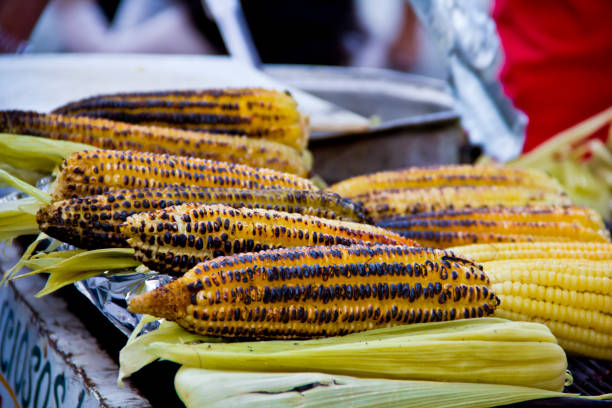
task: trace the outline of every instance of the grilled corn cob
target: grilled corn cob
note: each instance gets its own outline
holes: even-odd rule
[[[580,259],[546,259],[506,260],[486,262],[482,265],[492,281],[491,287],[500,298],[501,306],[496,312],[498,316],[511,319],[540,322],[547,325],[558,339],[560,344],[568,351],[594,358],[612,359],[612,260],[599,261]]]
[[[386,190],[471,186],[519,186],[536,189],[552,193],[561,193],[561,188],[556,180],[537,170],[524,170],[512,168],[491,166],[450,165],[435,167],[416,167],[400,170],[386,171],[354,177],[330,186],[327,190],[337,193],[345,197],[353,198]]]
[[[381,245],[374,246],[357,245],[349,247],[342,246],[281,249],[227,257],[199,264],[185,275],[165,286],[130,299],[129,310],[136,313],[145,313],[175,321],[190,331],[207,335],[222,336],[245,336],[259,338],[299,338],[340,335],[376,328],[409,323],[447,320],[490,315],[494,310],[498,301],[488,286],[488,278],[478,266],[449,252],[428,248]]]
[[[450,209],[476,208],[494,206],[556,205],[571,205],[569,198],[563,194],[519,186],[462,186],[460,187],[436,187],[432,188],[384,190],[354,197],[355,201],[361,202],[368,213],[377,221],[391,217],[424,212],[440,211]]]
[[[289,93],[263,89],[219,89],[215,90],[198,90],[126,93],[96,96],[71,103],[55,110],[53,113],[104,118],[131,123],[165,126],[218,133],[228,133],[272,140],[299,149],[305,148],[308,141],[308,131],[307,120],[298,112],[296,102]]]
[[[41,231],[54,238],[81,248],[92,249],[110,247],[128,247],[125,237],[121,233],[119,226],[132,214],[156,210],[185,203],[223,204],[236,208],[258,208],[317,216],[324,218],[363,222],[366,218],[361,211],[360,206],[335,194],[318,191],[300,190],[254,190],[171,186],[157,189],[120,190],[99,195],[80,197],[57,201],[38,210],[37,220]]]
[[[578,242],[534,242],[532,243],[499,243],[477,244],[452,248],[450,249],[474,260],[479,263],[500,260],[512,260],[546,258],[555,259],[572,259],[595,260],[612,260],[612,244],[608,243],[588,242],[590,243]]]
[[[86,195],[101,194],[108,191],[135,188],[155,188],[173,185],[211,187],[223,187],[257,189],[286,189],[317,190],[310,181],[297,176],[266,169],[257,169],[242,165],[178,156],[126,151],[103,151],[77,152],[67,158],[61,166],[52,195],[54,200]]]
[[[201,261],[220,256],[238,253],[266,250],[271,248],[290,247],[309,245],[323,245],[369,243],[415,245],[413,241],[381,228],[352,222],[331,220],[310,216],[270,210],[240,208],[236,209],[221,205],[208,205],[185,204],[152,212],[136,214],[128,217],[126,223],[121,225],[121,232],[127,239],[128,244],[135,249],[135,256],[147,266],[160,272],[177,274],[184,273]]]
[[[103,149],[143,151],[161,154],[174,154],[249,165],[249,166],[269,168],[307,177],[311,167],[311,159],[307,152],[300,152],[288,146],[276,142],[222,134],[213,134],[158,127],[145,127],[102,119],[37,113],[24,111],[0,111],[0,132],[4,132],[31,135],[88,144]]]
[[[602,242],[609,241],[609,234],[600,217],[595,211],[580,206],[541,206],[539,207],[492,207],[473,209],[447,210],[396,217],[381,221],[377,225],[394,231],[405,237],[416,240],[423,245],[442,248],[470,243],[538,241],[569,241]]]

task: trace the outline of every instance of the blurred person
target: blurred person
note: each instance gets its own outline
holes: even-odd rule
[[[528,152],[547,139],[579,122],[612,106],[612,6],[612,1],[608,0],[495,0],[493,14],[505,54],[505,60],[500,75],[505,90],[518,108],[528,115],[529,120],[523,152]],[[597,135],[604,139],[605,129]]]
[[[50,2],[31,40],[32,51],[102,52],[117,53],[129,52],[152,53],[187,53],[208,54],[219,52],[201,33],[196,23],[199,16],[192,18],[192,1],[152,0],[121,0],[112,12],[113,7],[108,7],[108,2],[102,1],[103,8],[95,0],[55,0]]]
[[[28,40],[36,23],[48,2],[47,0],[4,0],[0,2],[0,53],[9,53],[22,52],[26,50]]]

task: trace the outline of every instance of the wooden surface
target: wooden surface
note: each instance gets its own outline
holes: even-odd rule
[[[100,348],[98,341],[86,328],[82,321],[69,311],[69,306],[65,300],[54,294],[35,299],[35,294],[42,288],[45,279],[35,276],[14,281],[0,288],[0,302],[2,306],[2,317],[0,333],[3,343],[19,345],[19,347],[12,346],[9,368],[0,373],[6,379],[23,408],[35,406],[58,406],[143,408],[152,406],[128,381],[122,389],[117,387],[118,366],[105,351]],[[17,253],[15,247],[0,248],[6,254],[1,270],[6,270],[7,264],[11,264]],[[29,381],[22,367],[31,366]],[[167,390],[172,393],[172,386]]]

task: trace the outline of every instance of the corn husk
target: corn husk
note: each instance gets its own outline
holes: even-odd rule
[[[36,213],[40,207],[50,202],[51,198],[49,194],[27,183],[4,170],[0,169],[0,181],[31,196],[26,198],[4,201],[0,203],[0,242],[9,241],[21,235],[36,234],[40,231],[36,219]]]
[[[342,375],[402,379],[493,383],[517,385],[528,385],[545,389],[561,390],[565,382],[567,363],[564,353],[547,327],[538,323],[515,322],[494,318],[481,318],[444,322],[406,325],[357,333],[345,336],[303,341],[257,341],[226,343],[213,343],[210,338],[196,337],[173,323],[164,322],[161,327],[168,331],[153,331],[142,336],[142,343],[127,344],[121,352],[121,376],[127,376],[147,364],[124,366],[123,362],[133,353],[146,353],[157,358],[199,368],[240,371],[285,372],[317,371]],[[202,343],[192,344],[196,338]]]
[[[16,237],[24,235],[38,234],[39,228],[36,219],[36,213],[42,204],[38,199],[31,197],[26,198],[1,202],[0,205],[0,242],[10,241]]]
[[[36,294],[37,298],[51,293],[67,285],[96,276],[103,275],[107,276],[128,273],[134,273],[136,269],[141,263],[133,257],[134,250],[130,248],[106,248],[94,250],[75,250],[40,253],[21,260],[21,267],[26,267],[33,270],[19,275],[14,274],[9,278],[16,279],[47,272],[49,276],[44,288]]]
[[[64,159],[73,153],[79,151],[97,149],[89,145],[60,140],[56,140],[32,136],[20,135],[0,133],[0,163],[4,163],[12,168],[47,174],[51,174],[55,167],[62,163]]]
[[[317,408],[324,407],[373,407],[398,408],[413,407],[480,408],[503,405],[538,399],[561,397],[579,397],[574,394],[566,394],[534,388],[488,384],[367,379],[308,372],[304,373],[283,373],[233,372],[182,367],[175,376],[175,390],[187,408],[222,408],[243,406],[268,408],[281,407]],[[598,400],[612,397],[612,395],[578,398]]]

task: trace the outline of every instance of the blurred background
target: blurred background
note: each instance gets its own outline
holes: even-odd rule
[[[257,50],[263,63],[279,63],[383,67],[441,77],[446,75],[445,67],[408,2],[401,0],[381,0],[291,1],[272,0],[263,2],[243,1],[242,8]],[[0,4],[0,26],[3,37],[2,52],[106,52],[204,54],[228,54],[212,13],[205,2],[197,0],[4,0]],[[482,6],[487,6],[487,1],[482,1]]]
[[[1,0],[0,5],[0,53],[99,53],[228,55],[265,70],[284,83],[305,90],[370,119],[372,131],[385,131],[403,124],[402,135],[410,133],[421,138],[403,138],[399,148],[394,138],[376,160],[371,159],[372,144],[354,141],[334,145],[314,133],[310,143],[321,167],[341,157],[343,151],[359,164],[376,162],[372,168],[359,166],[340,175],[336,168],[317,168],[321,174],[338,177],[385,167],[471,161],[491,158],[505,162],[530,153],[518,160],[520,165],[540,168],[554,175],[579,200],[601,209],[608,208],[612,192],[612,141],[609,124],[612,117],[612,23],[612,2],[608,0],[475,0],[297,0],[291,1],[179,0]],[[300,76],[319,75],[310,71],[273,71],[268,64],[287,64],[352,67],[344,72],[326,71],[328,82],[319,84],[319,89],[301,87]],[[448,106],[438,96],[435,109],[421,89],[438,92],[442,83],[454,102]],[[421,77],[369,71],[368,79],[358,67],[384,68]],[[337,80],[346,80],[343,96],[323,88]],[[450,130],[451,108],[460,119],[460,127]],[[231,20],[237,6],[246,31]],[[457,133],[466,134],[470,145],[463,151]],[[383,144],[384,135],[368,139],[378,147]],[[434,124],[447,127],[440,131],[422,131]],[[372,88],[387,86],[385,92],[372,92]],[[585,126],[573,129],[579,123],[596,118]]]

